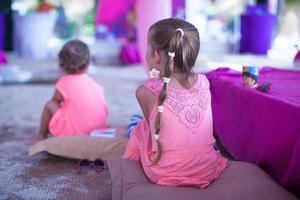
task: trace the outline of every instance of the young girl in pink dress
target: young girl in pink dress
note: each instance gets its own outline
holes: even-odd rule
[[[71,40],[65,44],[59,54],[59,61],[60,67],[66,74],[58,80],[55,87],[55,91],[53,96],[45,105],[42,115],[40,128],[38,138],[39,140],[47,137],[48,131],[54,136],[61,136],[87,134],[94,129],[98,129],[105,128],[106,126],[108,114],[108,110],[105,102],[103,88],[98,84],[89,76],[85,73],[90,63],[90,54],[88,46],[84,43],[78,40]]]
[[[149,80],[138,88],[136,92],[137,99],[143,112],[145,118],[133,129],[124,157],[130,159],[140,161],[147,176],[152,182],[160,185],[183,186],[193,186],[201,188],[207,187],[211,182],[219,176],[222,171],[227,165],[227,160],[221,156],[220,152],[213,148],[215,141],[213,137],[213,124],[211,106],[211,99],[208,79],[203,75],[192,72],[199,50],[200,44],[198,30],[191,24],[185,21],[178,19],[166,19],[157,22],[150,27],[148,34],[148,47],[146,55],[147,62],[150,68],[156,67],[159,72],[159,78]]]

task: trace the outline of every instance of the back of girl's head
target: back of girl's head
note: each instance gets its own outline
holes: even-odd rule
[[[154,50],[163,50],[168,56],[168,52],[175,52],[174,63],[174,67],[178,72],[189,73],[194,65],[196,61],[197,56],[199,52],[200,44],[200,40],[198,31],[196,27],[190,23],[186,21],[180,19],[172,18],[161,20],[154,24],[150,27],[148,36],[149,42],[151,46]]]
[[[58,58],[59,56],[59,62],[60,66],[66,73],[70,74],[74,74],[83,72],[88,66],[90,61],[90,52],[88,46],[83,42],[79,40],[69,40],[63,47],[59,53]]]

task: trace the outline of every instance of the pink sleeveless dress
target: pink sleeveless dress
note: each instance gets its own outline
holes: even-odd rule
[[[152,111],[148,119],[142,120],[132,132],[126,151],[123,157],[126,158],[141,161],[145,173],[152,182],[160,185],[183,186],[193,186],[203,188],[207,186],[215,179],[219,176],[222,171],[227,165],[227,159],[223,158],[220,153],[213,148],[215,141],[213,137],[213,126],[211,106],[211,99],[208,79],[203,75],[199,74],[197,80],[191,89],[181,89],[173,87],[169,84],[168,95],[164,103],[164,110],[162,114],[162,127],[160,133],[160,139],[163,149],[163,153],[161,159],[156,165],[152,165],[151,163],[157,150],[157,145],[154,139],[155,125],[155,120],[157,112],[157,97]],[[163,81],[156,79],[151,79],[143,85],[150,90],[158,97],[163,85]]]
[[[86,74],[80,74],[66,75],[59,79],[56,85],[56,89],[61,93],[63,97],[63,101],[60,109],[56,111],[50,121],[49,125],[49,129],[50,133],[54,136],[64,136],[71,135],[88,134],[94,129],[98,129],[105,128],[106,126],[108,115],[108,110],[105,102],[103,88],[91,78]]]

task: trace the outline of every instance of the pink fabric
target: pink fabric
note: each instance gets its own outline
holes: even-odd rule
[[[145,172],[149,179],[153,182],[162,185],[168,185],[179,186],[192,185],[201,188],[208,186],[210,182],[216,178],[227,165],[227,160],[221,156],[219,152],[213,149],[214,142],[210,98],[209,87],[209,83],[204,75],[199,74],[198,78],[192,88],[188,90],[180,89],[170,86],[168,96],[164,103],[164,110],[162,116],[162,127],[160,133],[160,141],[163,147],[163,152],[161,160],[155,165],[151,165],[151,161],[154,157],[157,150],[157,145],[154,139],[155,125],[155,119],[157,112],[157,100],[148,120],[142,120],[133,131],[126,150],[124,157],[127,158],[141,161]],[[152,79],[143,85],[153,92],[157,98],[163,85],[162,81],[157,79]]]
[[[269,92],[265,93],[249,88],[243,87],[241,72],[235,71],[228,68],[221,68],[212,71],[206,75],[211,82],[212,107],[215,131],[221,139],[223,145],[234,158],[241,161],[253,162],[261,167],[277,181],[281,185],[297,193],[300,197],[300,94],[300,71],[294,70],[284,70],[268,67],[263,67],[259,73],[259,85],[267,81],[272,84]]]
[[[55,113],[50,122],[49,127],[50,132],[55,136],[60,136],[82,134],[88,134],[91,130],[96,129],[105,128],[107,120],[108,114],[108,110],[105,102],[103,88],[99,85],[92,79],[86,74],[78,74],[74,75],[67,75],[61,78],[56,85],[56,89],[62,94],[64,101],[63,99],[62,107]]]

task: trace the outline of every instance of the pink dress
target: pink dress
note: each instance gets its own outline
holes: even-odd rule
[[[160,139],[163,149],[163,153],[161,159],[156,165],[152,165],[150,160],[153,160],[157,147],[154,137],[155,127],[155,119],[157,112],[157,99],[150,115],[149,119],[143,119],[132,132],[124,157],[125,158],[141,161],[145,173],[151,181],[160,185],[183,186],[193,186],[203,188],[207,186],[220,175],[221,171],[227,166],[227,159],[223,158],[220,153],[213,148],[215,141],[213,137],[213,126],[211,106],[211,99],[208,79],[203,75],[199,74],[197,80],[191,89],[181,89],[173,87],[169,85],[168,95],[164,103],[164,110],[162,114],[162,127],[160,133]],[[150,90],[158,97],[163,85],[162,81],[157,79],[152,79],[143,85]]]
[[[94,129],[105,128],[107,120],[108,114],[108,110],[105,101],[104,97],[103,88],[99,85],[91,78],[87,74],[83,73],[83,74],[66,75],[59,79],[56,85],[56,89],[61,93],[63,97],[63,101],[60,109],[56,111],[51,120],[49,124],[49,129],[50,133],[54,136],[63,136],[70,135],[87,134]]]

